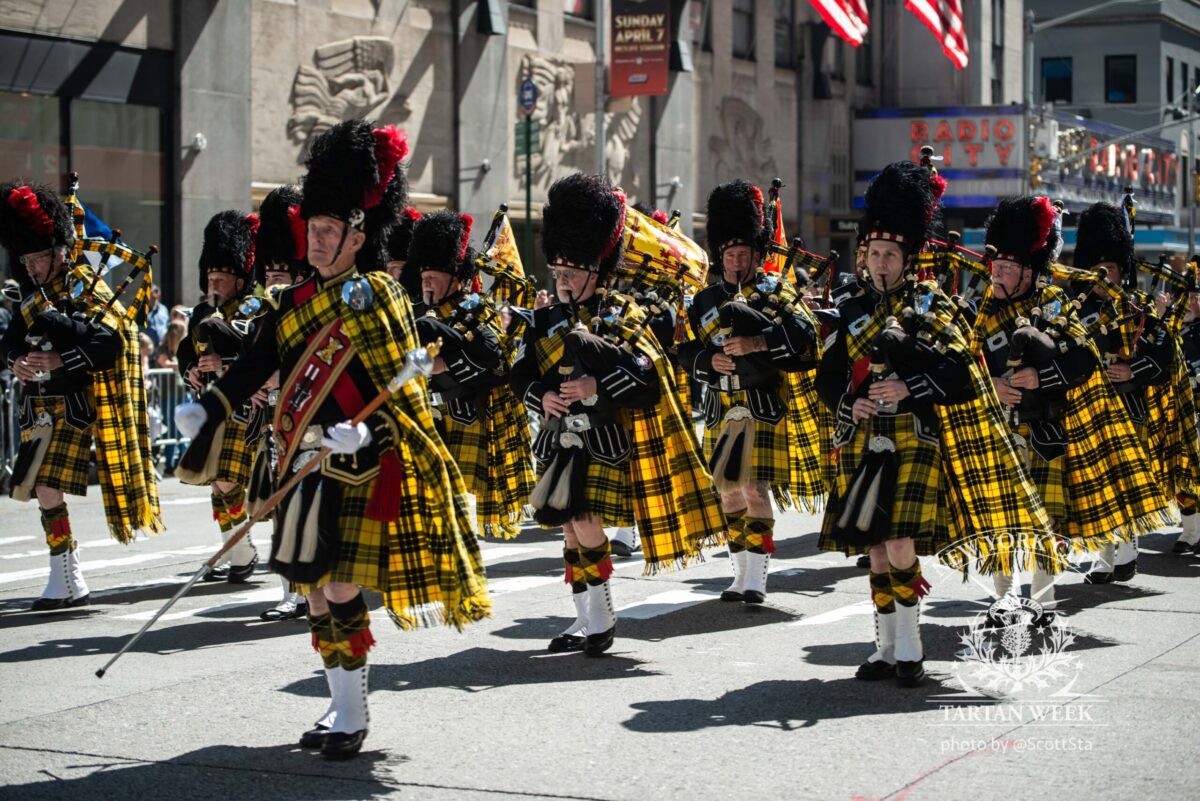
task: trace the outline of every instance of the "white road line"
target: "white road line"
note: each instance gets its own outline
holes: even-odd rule
[[[541,551],[536,547],[508,546],[493,546],[489,547],[481,548],[481,555],[485,563],[494,561],[500,558],[513,556]]]
[[[161,506],[181,506],[207,504],[211,504],[211,497],[203,497],[199,498],[178,498],[159,501]]]
[[[4,545],[38,539],[36,536],[16,536],[12,537],[0,538],[0,545]]]
[[[492,597],[496,597],[534,588],[540,586],[545,586],[557,583],[563,583],[563,576],[523,576],[507,577],[488,581],[489,592]]]
[[[853,617],[872,614],[872,601],[863,601],[854,603],[823,613],[792,622],[786,625],[793,626],[819,625],[838,622]]]
[[[719,597],[720,593],[712,591],[696,589],[673,590],[656,594],[641,601],[617,608],[617,617],[625,619],[647,619],[677,611]]]
[[[121,567],[151,562],[178,556],[190,556],[198,554],[211,554],[215,549],[210,544],[183,549],[133,555],[109,560],[89,561],[83,561],[82,566],[86,572],[100,570],[112,567]],[[49,572],[49,566],[5,573],[0,573],[0,584],[23,582],[32,579],[45,577]]]

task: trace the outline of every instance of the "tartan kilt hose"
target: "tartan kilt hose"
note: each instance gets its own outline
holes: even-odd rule
[[[602,463],[590,456],[586,474],[586,506],[588,515],[598,518],[604,527],[630,527],[635,525],[633,494],[629,460],[627,459],[615,466]],[[540,479],[550,463],[538,460],[536,476]]]
[[[917,439],[911,413],[892,416],[879,416],[860,423],[852,441],[840,448],[837,454],[837,472],[826,509],[818,545],[821,550],[844,552],[848,555],[866,553],[870,546],[850,547],[833,539],[832,534],[834,523],[844,510],[842,499],[847,493],[870,436],[884,436],[896,445],[897,472],[889,533],[885,539],[913,538],[918,556],[931,556],[950,543],[947,502],[942,491],[942,464],[938,444]]]
[[[59,396],[42,398],[28,397],[21,416],[21,442],[26,442],[31,438],[33,422],[44,413],[50,416],[53,428],[51,438],[37,476],[35,486],[58,490],[66,494],[84,496],[87,492],[93,435],[93,425],[80,430],[67,423],[65,418],[66,408],[65,400]],[[30,412],[27,420],[24,409]]]

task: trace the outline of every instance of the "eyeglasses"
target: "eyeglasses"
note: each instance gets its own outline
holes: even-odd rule
[[[51,260],[55,250],[52,248],[42,251],[19,256],[19,262],[24,266],[34,266]]]
[[[993,262],[991,270],[993,274],[1020,274],[1032,268],[1016,262],[1005,262]]]

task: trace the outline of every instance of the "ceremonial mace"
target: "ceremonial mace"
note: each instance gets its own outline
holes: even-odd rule
[[[106,664],[95,672],[96,678],[103,678],[111,666],[125,653],[179,600],[201,579],[207,570],[216,566],[222,557],[247,535],[252,527],[266,518],[301,480],[319,466],[325,457],[332,453],[330,448],[322,446],[316,458],[310,460],[265,502],[263,506],[234,533],[214,555],[207,560],[175,594],[171,599],[149,619]],[[406,354],[404,367],[350,422],[354,427],[363,422],[414,377],[421,376],[428,378],[432,373],[433,362],[441,347],[440,340],[423,347],[413,349]]]

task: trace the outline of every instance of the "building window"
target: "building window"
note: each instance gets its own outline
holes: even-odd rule
[[[755,0],[733,0],[732,53],[734,58],[753,60],[755,48]]]
[[[594,19],[594,7],[593,0],[564,0],[564,11],[568,15],[585,19]]]
[[[775,0],[775,17],[774,21],[775,41],[775,62],[777,67],[791,69],[796,65],[796,29],[794,0]]]
[[[1005,4],[1004,0],[992,0],[992,43],[993,47],[1004,47]]]
[[[1174,103],[1174,59],[1170,57],[1166,57],[1166,103]]]
[[[991,7],[992,18],[991,23],[992,33],[990,86],[992,104],[1003,104],[1004,84],[1004,19],[1005,5],[1004,0],[992,0]]]
[[[1042,92],[1043,102],[1050,103],[1072,103],[1073,82],[1072,77],[1072,57],[1051,57],[1042,59],[1041,63],[1042,77]]]
[[[1105,102],[1117,104],[1137,102],[1136,55],[1105,56]]]

